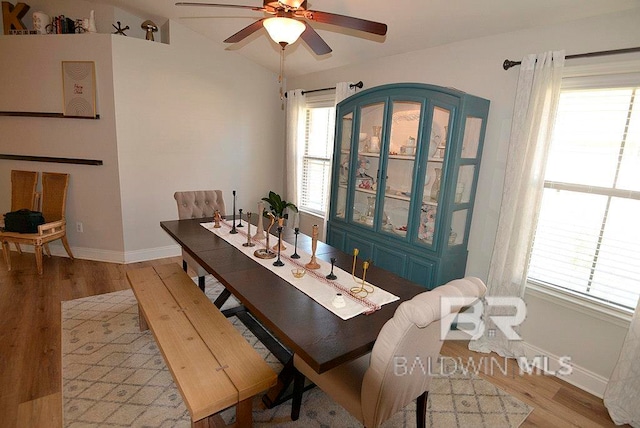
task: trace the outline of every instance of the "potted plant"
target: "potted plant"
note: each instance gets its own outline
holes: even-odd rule
[[[280,195],[270,190],[268,197],[261,198],[270,205],[271,211],[276,218],[286,218],[289,216],[283,212],[288,208],[298,213],[298,209],[295,204],[282,199]]]

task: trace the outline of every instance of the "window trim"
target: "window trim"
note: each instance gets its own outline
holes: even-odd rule
[[[527,273],[525,293],[590,316],[628,329],[635,311],[609,303],[563,288],[530,279]],[[595,64],[568,67],[564,68],[561,89],[592,89],[598,87],[613,87],[637,83],[640,78],[640,59],[631,61]],[[556,188],[567,185],[564,183],[555,183],[550,181],[548,186],[545,179],[545,187]],[[637,192],[624,191],[627,197],[637,199]],[[589,85],[584,84],[589,79]],[[637,304],[640,305],[640,298]],[[601,75],[601,79],[596,78]]]
[[[322,108],[335,108],[335,91],[329,91],[327,92],[314,94],[306,97],[305,109]],[[298,153],[300,153],[298,161],[300,165],[300,182],[301,182],[304,174],[303,169],[304,159],[327,161],[329,165],[329,177],[328,190],[330,193],[331,181],[331,175],[333,159],[333,144],[330,144],[331,153],[327,159],[313,156],[304,156],[304,149],[305,141],[301,141],[299,147]],[[300,211],[306,213],[323,218],[326,216],[329,206],[327,205],[324,211],[317,210],[307,207],[298,207]],[[303,120],[306,122],[306,111]],[[330,135],[331,140],[333,140],[334,136]],[[302,200],[301,195],[298,199]],[[302,127],[304,124],[300,124]]]
[[[629,309],[604,303],[600,301],[578,293],[574,293],[567,289],[561,289],[554,286],[527,279],[526,288],[525,293],[550,302],[566,308],[628,329],[633,316],[634,311]]]

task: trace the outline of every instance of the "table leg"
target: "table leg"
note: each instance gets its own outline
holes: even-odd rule
[[[213,304],[219,309],[221,308],[231,295],[231,292],[229,291],[225,288],[221,293],[216,299]]]
[[[279,373],[276,385],[270,388],[263,396],[262,401],[265,406],[270,409],[286,401],[291,397],[286,395],[288,389],[294,379],[295,373],[296,371],[293,364],[293,355],[285,364],[281,372]]]

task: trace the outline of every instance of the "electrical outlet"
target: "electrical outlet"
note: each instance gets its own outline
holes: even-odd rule
[[[83,233],[83,223],[81,222],[77,222],[76,225],[76,231],[79,233]]]

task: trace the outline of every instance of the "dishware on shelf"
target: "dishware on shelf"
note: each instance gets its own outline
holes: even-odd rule
[[[393,228],[393,232],[398,235],[404,237],[405,237],[407,233],[406,226],[403,226],[399,228]]]
[[[431,188],[430,195],[431,200],[437,202],[439,198],[441,182],[441,168],[435,168],[435,179],[433,184]]]
[[[462,198],[464,191],[464,183],[460,182],[462,183],[458,183],[456,187],[455,198],[455,203],[460,203],[462,202]]]

